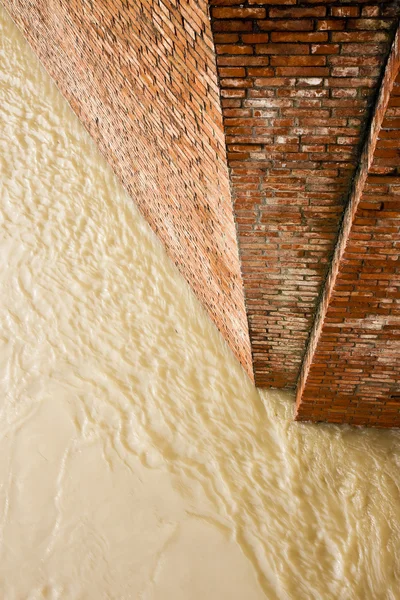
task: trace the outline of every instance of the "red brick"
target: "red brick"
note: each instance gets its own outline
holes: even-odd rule
[[[310,50],[308,45],[304,44],[274,44],[272,43],[267,45],[256,45],[255,49],[257,54],[284,55],[304,55],[309,54]]]
[[[337,54],[339,53],[340,47],[338,44],[313,44],[311,47],[311,54],[322,54],[326,55]]]
[[[220,67],[218,71],[221,78],[226,77],[244,77],[246,76],[246,72],[245,68],[241,67]]]
[[[328,41],[328,33],[324,32],[271,32],[271,41],[274,42],[324,42]]]
[[[397,323],[399,311],[392,302],[389,290],[400,290],[400,270],[398,260],[400,253],[400,211],[398,202],[391,203],[392,192],[400,185],[397,174],[388,176],[368,175],[368,171],[373,174],[382,153],[391,159],[396,170],[400,168],[400,131],[386,128],[393,122],[383,114],[387,102],[387,114],[397,91],[394,87],[391,100],[387,98],[393,77],[398,71],[400,64],[398,47],[397,54],[392,54],[383,80],[382,91],[375,112],[369,140],[362,157],[349,206],[354,208],[346,212],[343,227],[344,235],[338,240],[332,266],[322,298],[320,314],[311,335],[311,343],[304,362],[297,399],[297,419],[302,420],[323,420],[383,427],[400,426],[400,371],[398,367],[400,352],[391,342]],[[337,136],[338,144],[353,144],[353,137]],[[366,161],[369,153],[371,163]]]
[[[374,30],[372,31],[384,29],[389,30],[392,28],[392,21],[388,19],[387,20],[381,19],[349,19],[347,23],[348,29],[367,30]]]
[[[248,55],[253,54],[253,47],[249,45],[237,45],[231,44],[233,45],[216,44],[216,53],[220,55],[222,54],[233,55]]]
[[[235,7],[231,8],[224,7],[220,8],[212,8],[212,16],[217,19],[245,19],[249,18],[256,19],[261,19],[265,18],[266,14],[266,10],[263,8],[237,8]]]
[[[220,82],[222,87],[227,88],[225,87],[232,88],[249,88],[253,85],[251,81],[246,79],[240,78],[223,78]]]
[[[319,20],[317,23],[317,30],[324,31],[340,31],[344,29],[345,29],[346,22],[344,20],[332,19],[325,19],[323,20]]]
[[[389,36],[388,32],[384,31],[373,32],[367,31],[343,31],[339,32],[333,32],[331,36],[333,42],[343,42],[350,43],[365,42],[369,43],[374,42],[378,43],[382,42],[386,42],[389,40]],[[347,54],[349,47],[343,47]]]
[[[223,33],[225,34],[215,34],[214,39],[215,43],[222,44],[235,43],[239,42],[239,35],[237,34],[229,34]]]
[[[252,77],[273,77],[274,75],[274,69],[269,67],[249,67],[247,71],[249,76]]]
[[[213,28],[214,32],[246,32],[252,31],[252,21],[234,20],[236,21],[215,21],[213,24]]]
[[[274,20],[269,20],[257,21],[258,28],[262,31],[312,31],[314,28],[314,23],[312,19],[307,19],[303,20],[299,19],[293,20],[285,20],[280,21]]]
[[[269,64],[269,56],[260,56],[256,57],[252,56],[217,56],[217,64],[223,66],[263,66]]]
[[[324,17],[326,14],[326,8],[321,6],[316,7],[300,8],[296,7],[290,8],[271,8],[268,15],[272,18],[293,19],[301,19],[305,17]]]
[[[31,2],[5,0],[6,7],[78,115],[167,249],[168,254],[192,287],[250,375],[252,371],[250,345],[245,333],[247,325],[231,204],[217,75],[214,60],[213,39],[205,0],[149,2],[140,0],[133,2],[94,2],[90,10],[82,2],[63,0],[53,3],[43,0]],[[235,34],[235,28],[248,30],[252,23],[221,28],[218,33]],[[256,14],[265,15],[265,8]]]
[[[277,76],[300,76],[321,77],[325,76],[329,74],[329,69],[324,67],[277,67],[275,71]]]
[[[250,5],[254,4],[269,5],[275,5],[277,4],[277,0],[247,0]],[[298,0],[279,0],[279,4],[282,5],[295,5],[297,1]],[[224,0],[220,1],[224,4]],[[244,0],[240,0],[240,3],[244,2],[242,1]],[[219,0],[217,0],[218,3]]]
[[[269,41],[269,34],[262,33],[264,34],[244,34],[240,37],[242,37],[242,41],[246,44],[260,44],[265,43]]]
[[[360,10],[358,6],[344,6],[342,7],[333,7],[330,9],[331,13],[332,16],[339,17],[357,17],[359,14],[359,10]]]
[[[363,6],[361,13],[363,17],[378,17],[380,14],[380,7],[378,6],[365,6],[364,8]]]
[[[281,56],[271,56],[270,60],[270,64],[273,66],[326,66],[326,56],[308,56],[301,55],[289,56],[285,55]]]
[[[364,43],[365,44],[359,43],[348,43],[343,46],[343,54],[366,56],[376,55],[380,56],[384,53],[387,46],[382,43],[370,43],[372,44]],[[345,32],[339,33],[341,32],[336,33],[334,32],[331,36],[342,36]]]

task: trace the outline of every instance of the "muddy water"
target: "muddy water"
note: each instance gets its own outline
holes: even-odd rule
[[[399,495],[400,433],[292,423],[293,398],[280,392],[257,393],[103,160],[4,12],[0,9],[0,500],[0,598],[5,600],[46,599],[120,600],[399,599],[400,595],[400,499]]]

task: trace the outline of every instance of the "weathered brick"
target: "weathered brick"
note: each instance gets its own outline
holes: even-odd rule
[[[222,54],[233,55],[249,55],[253,54],[253,47],[250,45],[246,45],[224,44],[216,44],[215,49],[216,47],[216,53],[222,55]]]
[[[330,272],[322,297],[320,317],[316,320],[303,366],[297,400],[297,420],[321,420],[382,427],[400,426],[400,347],[394,345],[393,340],[398,338],[400,309],[391,296],[394,292],[400,300],[400,208],[398,200],[400,196],[400,140],[399,121],[392,130],[392,120],[383,114],[390,112],[390,105],[397,92],[398,74],[390,100],[388,96],[393,80],[400,67],[398,40],[397,45],[389,60],[382,86],[382,92],[375,111],[369,139],[362,156],[352,195],[344,217],[343,236],[339,237]],[[375,175],[379,157],[379,145],[398,151],[393,156],[395,170],[389,175]],[[338,145],[351,143],[352,138],[338,136]]]
[[[392,20],[388,19],[364,19],[348,19],[347,25],[348,29],[367,30],[378,30],[385,29],[390,30],[392,27]]]
[[[249,67],[247,71],[249,77],[255,77],[259,78],[262,77],[272,77],[275,73],[274,69],[270,67]]]
[[[245,68],[241,67],[226,67],[224,68],[220,68],[219,70],[219,74],[221,78],[228,77],[244,77],[246,76],[246,72]]]
[[[305,17],[324,17],[326,14],[326,8],[322,6],[315,6],[317,7],[298,8],[300,7],[286,8],[271,8],[268,15],[272,18],[293,19],[301,19]]]
[[[328,33],[324,32],[271,32],[271,41],[279,43],[280,42],[287,42],[291,43],[296,42],[324,42],[328,41]]]
[[[257,21],[257,27],[262,31],[312,31],[314,28],[314,23],[312,19],[303,19],[289,20],[283,19],[285,20],[265,20]]]
[[[376,6],[364,6],[361,11],[361,15],[364,17],[376,17],[380,16],[380,8],[382,7]]]
[[[319,20],[317,23],[317,30],[320,31],[340,31],[344,29],[345,29],[346,24],[345,20],[331,19],[325,19],[323,20]]]
[[[370,32],[372,31],[339,31],[337,32],[332,32],[331,37],[333,42],[344,42],[348,43],[367,42],[367,43],[376,42],[376,43],[385,42],[390,38],[390,34],[385,31]],[[346,46],[343,49],[343,53],[349,53],[354,52],[355,47],[358,51],[359,47],[355,46],[350,47]],[[376,50],[376,46],[372,47]],[[373,54],[376,52],[374,50]]]
[[[297,55],[293,56],[283,55],[278,55],[276,56],[270,56],[270,64],[273,66],[326,66],[326,56],[308,56]]]
[[[310,50],[309,46],[305,44],[272,44],[260,45],[256,45],[255,48],[257,54],[284,55],[288,54],[293,55],[300,55],[309,54]]]
[[[312,44],[310,50],[312,55],[313,54],[320,54],[325,55],[338,54],[340,50],[340,46],[337,44]]]
[[[359,12],[360,10],[359,6],[333,6],[335,7],[331,7],[330,11],[332,16],[337,17],[355,17],[359,16]]]
[[[329,75],[330,71],[329,68],[321,67],[304,67],[277,67],[275,71],[277,76],[301,76],[320,77],[324,76]],[[323,80],[321,78],[319,83],[323,84]]]

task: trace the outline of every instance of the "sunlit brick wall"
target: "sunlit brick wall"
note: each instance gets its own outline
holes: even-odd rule
[[[247,371],[251,374],[251,357],[232,210],[213,43],[206,0],[35,0],[5,0],[4,4],[73,108],[93,137],[145,217],[164,243],[168,253],[199,297]]]

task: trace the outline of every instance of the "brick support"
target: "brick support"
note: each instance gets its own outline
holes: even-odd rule
[[[398,300],[400,296],[400,141],[400,57],[399,32],[397,32],[385,71],[374,113],[345,214],[302,368],[297,391],[297,420],[320,420],[384,426],[400,426],[400,310]]]
[[[274,2],[258,0],[211,0],[212,27],[215,41],[230,172],[252,346],[255,381],[258,386],[295,387],[310,330],[313,324],[321,290],[329,265],[372,108],[398,16],[397,6],[390,2],[324,2],[288,0]]]

